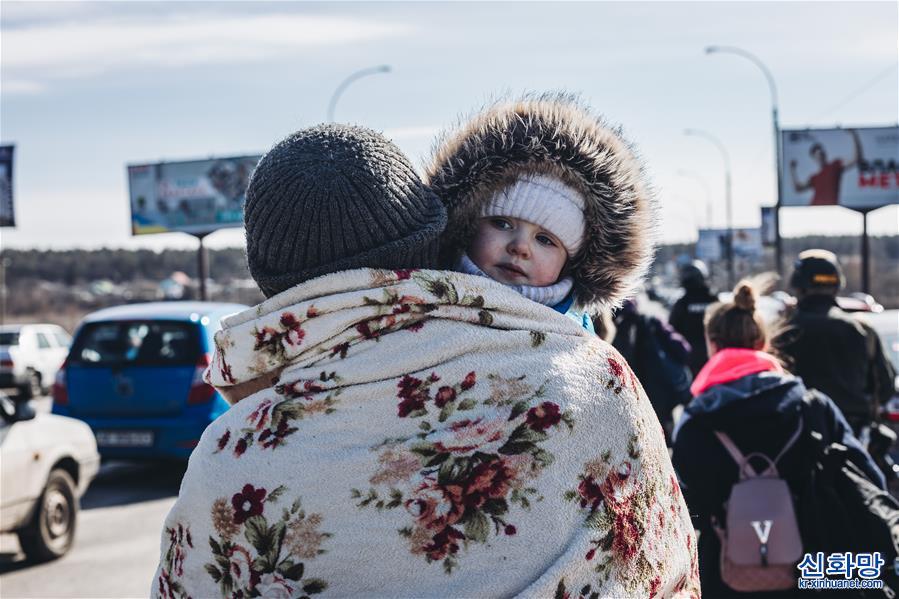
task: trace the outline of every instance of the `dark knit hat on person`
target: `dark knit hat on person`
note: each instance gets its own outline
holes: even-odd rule
[[[821,249],[809,249],[800,253],[794,264],[794,271],[790,280],[791,287],[814,293],[835,294],[845,286],[845,279],[836,255],[829,251]]]
[[[356,126],[327,124],[298,131],[277,144],[261,158],[250,180],[246,195],[245,216],[247,262],[252,276],[267,298],[307,280],[329,273],[357,268],[432,268],[437,266],[439,237],[446,225],[447,215],[442,202],[423,184],[408,160],[396,145],[375,131]]]

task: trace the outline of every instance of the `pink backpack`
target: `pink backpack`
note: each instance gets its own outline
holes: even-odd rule
[[[803,424],[800,418],[799,427],[773,461],[762,453],[752,453],[745,457],[727,435],[719,431],[714,433],[739,467],[739,481],[734,484],[726,504],[726,521],[724,529],[712,521],[721,542],[721,581],[734,590],[744,592],[796,589],[797,580],[797,565],[803,554],[803,547],[789,486],[778,474],[776,464],[797,440],[802,432]],[[768,467],[758,474],[750,463],[750,457],[767,461]]]

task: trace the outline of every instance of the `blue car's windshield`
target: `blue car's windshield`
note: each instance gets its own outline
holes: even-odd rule
[[[189,323],[177,321],[113,321],[92,323],[85,325],[76,339],[69,357],[69,364],[94,365],[195,365],[201,352],[197,327]]]

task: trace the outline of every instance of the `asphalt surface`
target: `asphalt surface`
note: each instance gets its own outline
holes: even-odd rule
[[[147,597],[159,557],[160,534],[165,517],[175,501],[184,467],[176,464],[147,464],[113,463],[104,466],[82,500],[73,548],[61,559],[42,564],[30,564],[19,551],[17,538],[13,535],[0,535],[0,595],[3,599],[81,597]]]
[[[159,463],[149,464],[116,462],[103,465],[98,475],[82,498],[74,545],[67,555],[58,560],[41,564],[29,563],[20,551],[17,536],[10,534],[0,535],[0,597],[5,599],[46,598],[113,598],[147,597],[159,557],[160,535],[165,517],[176,499],[185,465],[177,463]],[[49,411],[49,400],[36,400],[36,409]]]

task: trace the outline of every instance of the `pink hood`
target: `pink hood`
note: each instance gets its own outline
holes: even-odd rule
[[[765,352],[739,348],[728,348],[715,353],[697,375],[690,389],[694,397],[699,395],[713,386],[730,382],[751,374],[768,371],[783,373],[783,369],[775,357]]]

